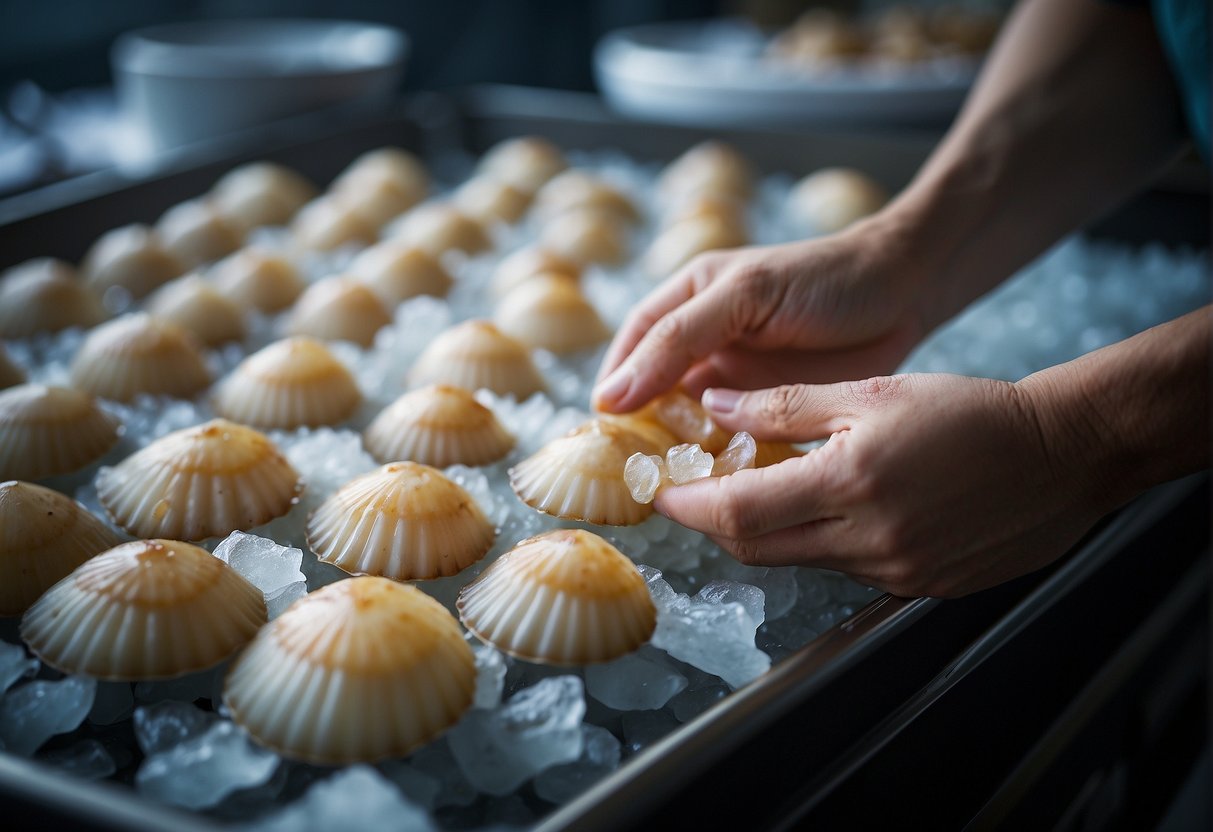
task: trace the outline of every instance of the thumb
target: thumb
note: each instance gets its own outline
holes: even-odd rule
[[[704,391],[701,402],[714,421],[730,431],[747,431],[760,440],[792,442],[802,442],[828,438],[832,433],[849,428],[863,408],[848,390],[850,383],[829,385],[787,385],[749,392],[722,388],[710,388]]]

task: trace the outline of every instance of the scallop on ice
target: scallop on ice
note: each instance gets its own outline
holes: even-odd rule
[[[212,204],[205,200],[191,200],[170,208],[157,222],[155,230],[163,246],[180,261],[191,268],[215,261],[231,253],[240,247],[244,236],[243,230],[230,223],[217,212]]]
[[[889,198],[885,189],[865,174],[849,168],[826,168],[809,175],[796,184],[788,197],[790,211],[799,222],[809,229],[822,234],[834,233],[881,209]]]
[[[305,284],[295,264],[282,254],[254,247],[250,247],[238,251],[217,264],[210,274],[216,288],[227,297],[244,307],[251,307],[265,314],[277,313],[291,306],[304,291]]]
[[[474,177],[459,188],[454,198],[455,205],[468,216],[487,226],[496,223],[512,224],[521,219],[530,206],[532,198],[530,194],[508,183],[488,177]]]
[[[118,441],[120,420],[99,408],[92,396],[74,389],[34,384],[23,384],[0,391],[0,480],[16,479],[38,480],[79,470],[101,458]]]
[[[379,296],[366,285],[349,276],[332,276],[312,284],[298,300],[287,316],[285,327],[288,334],[309,336],[328,341],[349,341],[365,348],[371,346],[378,331],[391,322],[391,317]]]
[[[296,243],[305,249],[313,251],[330,251],[344,246],[357,244],[366,245],[374,242],[378,235],[377,225],[366,218],[353,207],[330,196],[323,196],[313,200],[302,207],[292,220],[291,231]]]
[[[244,231],[263,226],[282,226],[289,222],[296,212],[317,194],[315,186],[300,174],[284,166],[269,162],[254,162],[237,167],[219,179],[210,192],[210,199],[219,215],[231,225]]]
[[[541,244],[556,253],[585,264],[598,264],[611,267],[620,265],[627,259],[629,247],[627,226],[616,215],[590,208],[577,208],[565,212],[553,218],[543,226],[540,238]]]
[[[503,141],[494,146],[483,156],[477,169],[477,174],[502,181],[512,185],[527,193],[534,193],[549,180],[568,166],[560,149],[545,139],[535,136],[524,136]]]
[[[479,403],[469,391],[448,385],[432,385],[406,393],[382,411],[363,432],[363,443],[369,453],[380,462],[408,460],[439,468],[460,464],[474,467],[494,462],[506,456],[515,444],[515,440],[501,424],[492,410]]]
[[[296,501],[302,488],[299,475],[268,437],[254,429],[218,418],[205,424],[169,433],[111,468],[103,468],[96,481],[99,500],[115,522],[137,537],[163,537],[184,540],[201,540],[259,526],[287,512]]]
[[[329,188],[332,197],[348,206],[374,227],[379,227],[394,217],[407,211],[424,199],[429,187],[428,174],[420,161],[404,149],[387,147],[368,152],[354,160]]]
[[[243,340],[246,333],[245,313],[237,303],[219,292],[210,282],[195,273],[174,280],[157,290],[148,301],[145,309],[157,318],[177,325],[190,332],[204,345],[213,347],[228,342]]]
[[[560,355],[594,348],[610,339],[611,332],[592,305],[582,292],[576,280],[560,273],[535,276],[515,288],[498,303],[494,316],[495,321],[500,329],[531,347],[544,349]]]
[[[91,558],[46,592],[25,614],[21,623],[21,636],[40,660],[62,671],[109,681],[127,681],[169,679],[210,668],[226,659],[250,641],[268,617],[262,593],[225,563],[198,546],[173,540],[153,539],[124,543]]]
[[[574,260],[537,245],[532,245],[518,250],[503,258],[494,272],[491,281],[491,290],[495,297],[502,297],[535,275],[557,273],[579,281],[582,273],[582,266]]]
[[[393,309],[403,301],[421,295],[443,297],[447,295],[455,281],[436,258],[422,247],[391,240],[387,240],[370,247],[359,254],[348,267],[348,273],[372,289],[388,309]]]
[[[435,256],[439,256],[455,249],[471,256],[488,250],[492,247],[492,241],[482,224],[469,216],[453,205],[440,202],[432,202],[417,207],[404,216],[398,225],[394,225],[391,230],[391,237],[407,244],[420,247]]]
[[[107,316],[98,296],[76,277],[74,270],[64,262],[41,257],[13,267],[0,276],[0,338],[25,338],[40,332],[56,332],[72,327],[91,327],[103,321]]]
[[[90,331],[74,358],[70,368],[71,386],[99,397],[124,402],[132,400],[138,394],[166,395],[181,398],[189,398],[210,384],[211,377],[198,342],[193,336],[178,326],[143,313],[132,313],[108,322]]]
[[[472,320],[455,325],[435,338],[418,358],[409,374],[409,383],[415,387],[435,383],[448,384],[472,391],[484,388],[501,395],[513,395],[520,401],[545,388],[544,380],[532,360],[528,348],[516,339],[503,333],[492,323],[481,320]]]
[[[470,494],[439,471],[426,465],[401,461],[388,464],[348,482],[310,514],[307,525],[307,543],[320,560],[334,565],[349,573],[375,575],[402,581],[452,576],[483,557],[492,545],[496,532]]]
[[[120,288],[137,300],[186,271],[186,266],[164,246],[156,233],[144,225],[132,224],[108,231],[96,241],[85,256],[81,269],[87,286],[100,294],[112,288]]]
[[[456,604],[463,624],[478,638],[504,652],[529,661],[560,665],[579,665],[610,661],[633,651],[649,640],[656,627],[657,612],[645,581],[631,560],[598,535],[579,529],[559,529],[523,541],[496,561],[476,580],[461,591]]]
[[[359,577],[326,586],[304,597],[263,629],[232,665],[224,682],[224,701],[233,719],[260,743],[289,758],[324,765],[338,765],[400,757],[434,739],[450,727],[472,706],[476,680],[475,659],[457,621],[442,605],[414,587],[375,577]]]

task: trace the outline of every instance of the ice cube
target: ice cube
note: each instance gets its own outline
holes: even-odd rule
[[[587,692],[600,702],[617,710],[655,710],[664,707],[669,700],[687,686],[687,680],[684,675],[661,661],[659,653],[642,649],[640,652],[624,656],[609,663],[591,665],[585,668],[585,679]]]
[[[136,772],[135,785],[140,793],[159,802],[191,809],[200,809],[216,805],[232,792],[261,785],[268,781],[279,764],[279,758],[272,752],[253,744],[244,732],[232,722],[223,720],[214,723],[206,732],[146,758]]]
[[[743,565],[728,557],[714,559],[710,572],[725,578],[755,586],[762,590],[765,596],[765,618],[768,622],[776,620],[784,616],[795,606],[799,593],[795,567],[756,567]]]
[[[67,747],[39,754],[37,760],[55,767],[75,777],[92,780],[107,778],[116,772],[116,765],[111,755],[100,742],[94,739],[86,739]]]
[[[665,476],[665,464],[663,459],[656,455],[648,455],[638,452],[630,456],[625,464],[624,479],[633,499],[639,504],[648,504],[652,502]]]
[[[710,476],[712,473],[714,462],[712,454],[705,452],[696,444],[681,444],[671,447],[666,453],[666,467],[670,481],[675,485],[679,485]]]
[[[297,581],[285,585],[265,597],[266,601],[269,621],[275,619],[288,609],[293,603],[306,595],[308,591],[305,581]]]
[[[58,681],[35,680],[19,686],[7,692],[0,701],[0,741],[8,752],[25,756],[30,755],[51,737],[72,731],[82,723],[92,706],[97,684],[93,679],[77,676],[68,676]]]
[[[725,449],[716,457],[712,471],[712,476],[720,477],[735,473],[741,470],[754,468],[757,451],[755,439],[747,432],[743,431],[733,435]]]
[[[214,713],[201,710],[191,704],[172,701],[167,701],[137,708],[134,713],[134,731],[137,744],[144,754],[149,756],[166,751],[184,742],[203,735],[219,718]]]
[[[696,600],[712,604],[739,603],[745,610],[756,628],[765,621],[765,593],[756,586],[727,580],[713,580],[701,588],[696,596]]]
[[[423,747],[412,755],[409,762],[420,772],[434,779],[440,784],[441,788],[434,800],[434,808],[470,806],[477,799],[478,793],[475,787],[468,781],[453,754],[447,741],[444,739]]]
[[[450,747],[467,779],[480,790],[495,795],[505,795],[548,767],[577,759],[583,749],[580,726],[585,710],[582,680],[576,676],[564,675],[547,678],[519,692],[497,710],[472,709],[448,735]]]
[[[281,546],[272,540],[235,530],[215,547],[213,554],[233,568],[268,597],[290,584],[304,581],[305,577],[300,569],[303,554],[301,549]]]
[[[355,765],[313,784],[301,799],[281,810],[248,826],[250,832],[329,832],[336,829],[351,832],[370,832],[389,828],[395,832],[429,832],[436,828],[424,809],[411,802],[390,782],[368,765]]]
[[[91,711],[86,719],[94,725],[110,725],[124,720],[130,717],[134,708],[134,698],[131,684],[127,682],[99,682]]]
[[[0,696],[17,681],[23,677],[31,677],[37,673],[40,663],[36,658],[28,657],[23,646],[0,641]]]
[[[473,707],[485,709],[495,708],[500,704],[507,670],[505,658],[500,652],[488,645],[478,645],[474,649],[477,676]]]

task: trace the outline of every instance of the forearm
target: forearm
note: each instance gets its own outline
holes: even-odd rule
[[[1017,384],[1037,418],[1046,449],[1060,475],[1073,479],[1076,493],[1085,495],[1100,512],[1107,512],[1153,486],[1209,467],[1211,458],[1210,357],[1213,346],[1213,307],[1207,307],[1070,362],[1035,373]]]
[[[1083,225],[1148,183],[1182,149],[1184,135],[1178,100],[1148,12],[1088,0],[1028,0],[1013,15],[956,124],[907,190],[874,220],[900,239],[918,263],[920,311],[926,328],[933,328],[1017,270],[1062,236]]]

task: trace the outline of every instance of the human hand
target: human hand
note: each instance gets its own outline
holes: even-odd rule
[[[802,565],[833,569],[898,596],[957,596],[989,587],[1044,566],[1066,552],[1103,515],[1086,465],[1060,457],[1066,444],[1023,385],[948,375],[908,375],[823,386],[795,385],[749,393],[712,389],[703,396],[711,416],[729,430],[747,430],[760,439],[799,441],[830,437],[822,447],[776,465],[661,489],[654,504],[660,514],[705,533],[742,562],[755,565]]]
[[[884,222],[868,221],[831,237],[806,242],[714,252],[696,258],[636,307],[618,332],[604,360],[595,392],[595,407],[610,412],[630,412],[680,382],[694,396],[710,385],[749,389],[795,382],[820,382],[859,378],[892,371],[926,332],[916,303],[922,278],[920,260],[908,253],[898,233],[887,231]]]

